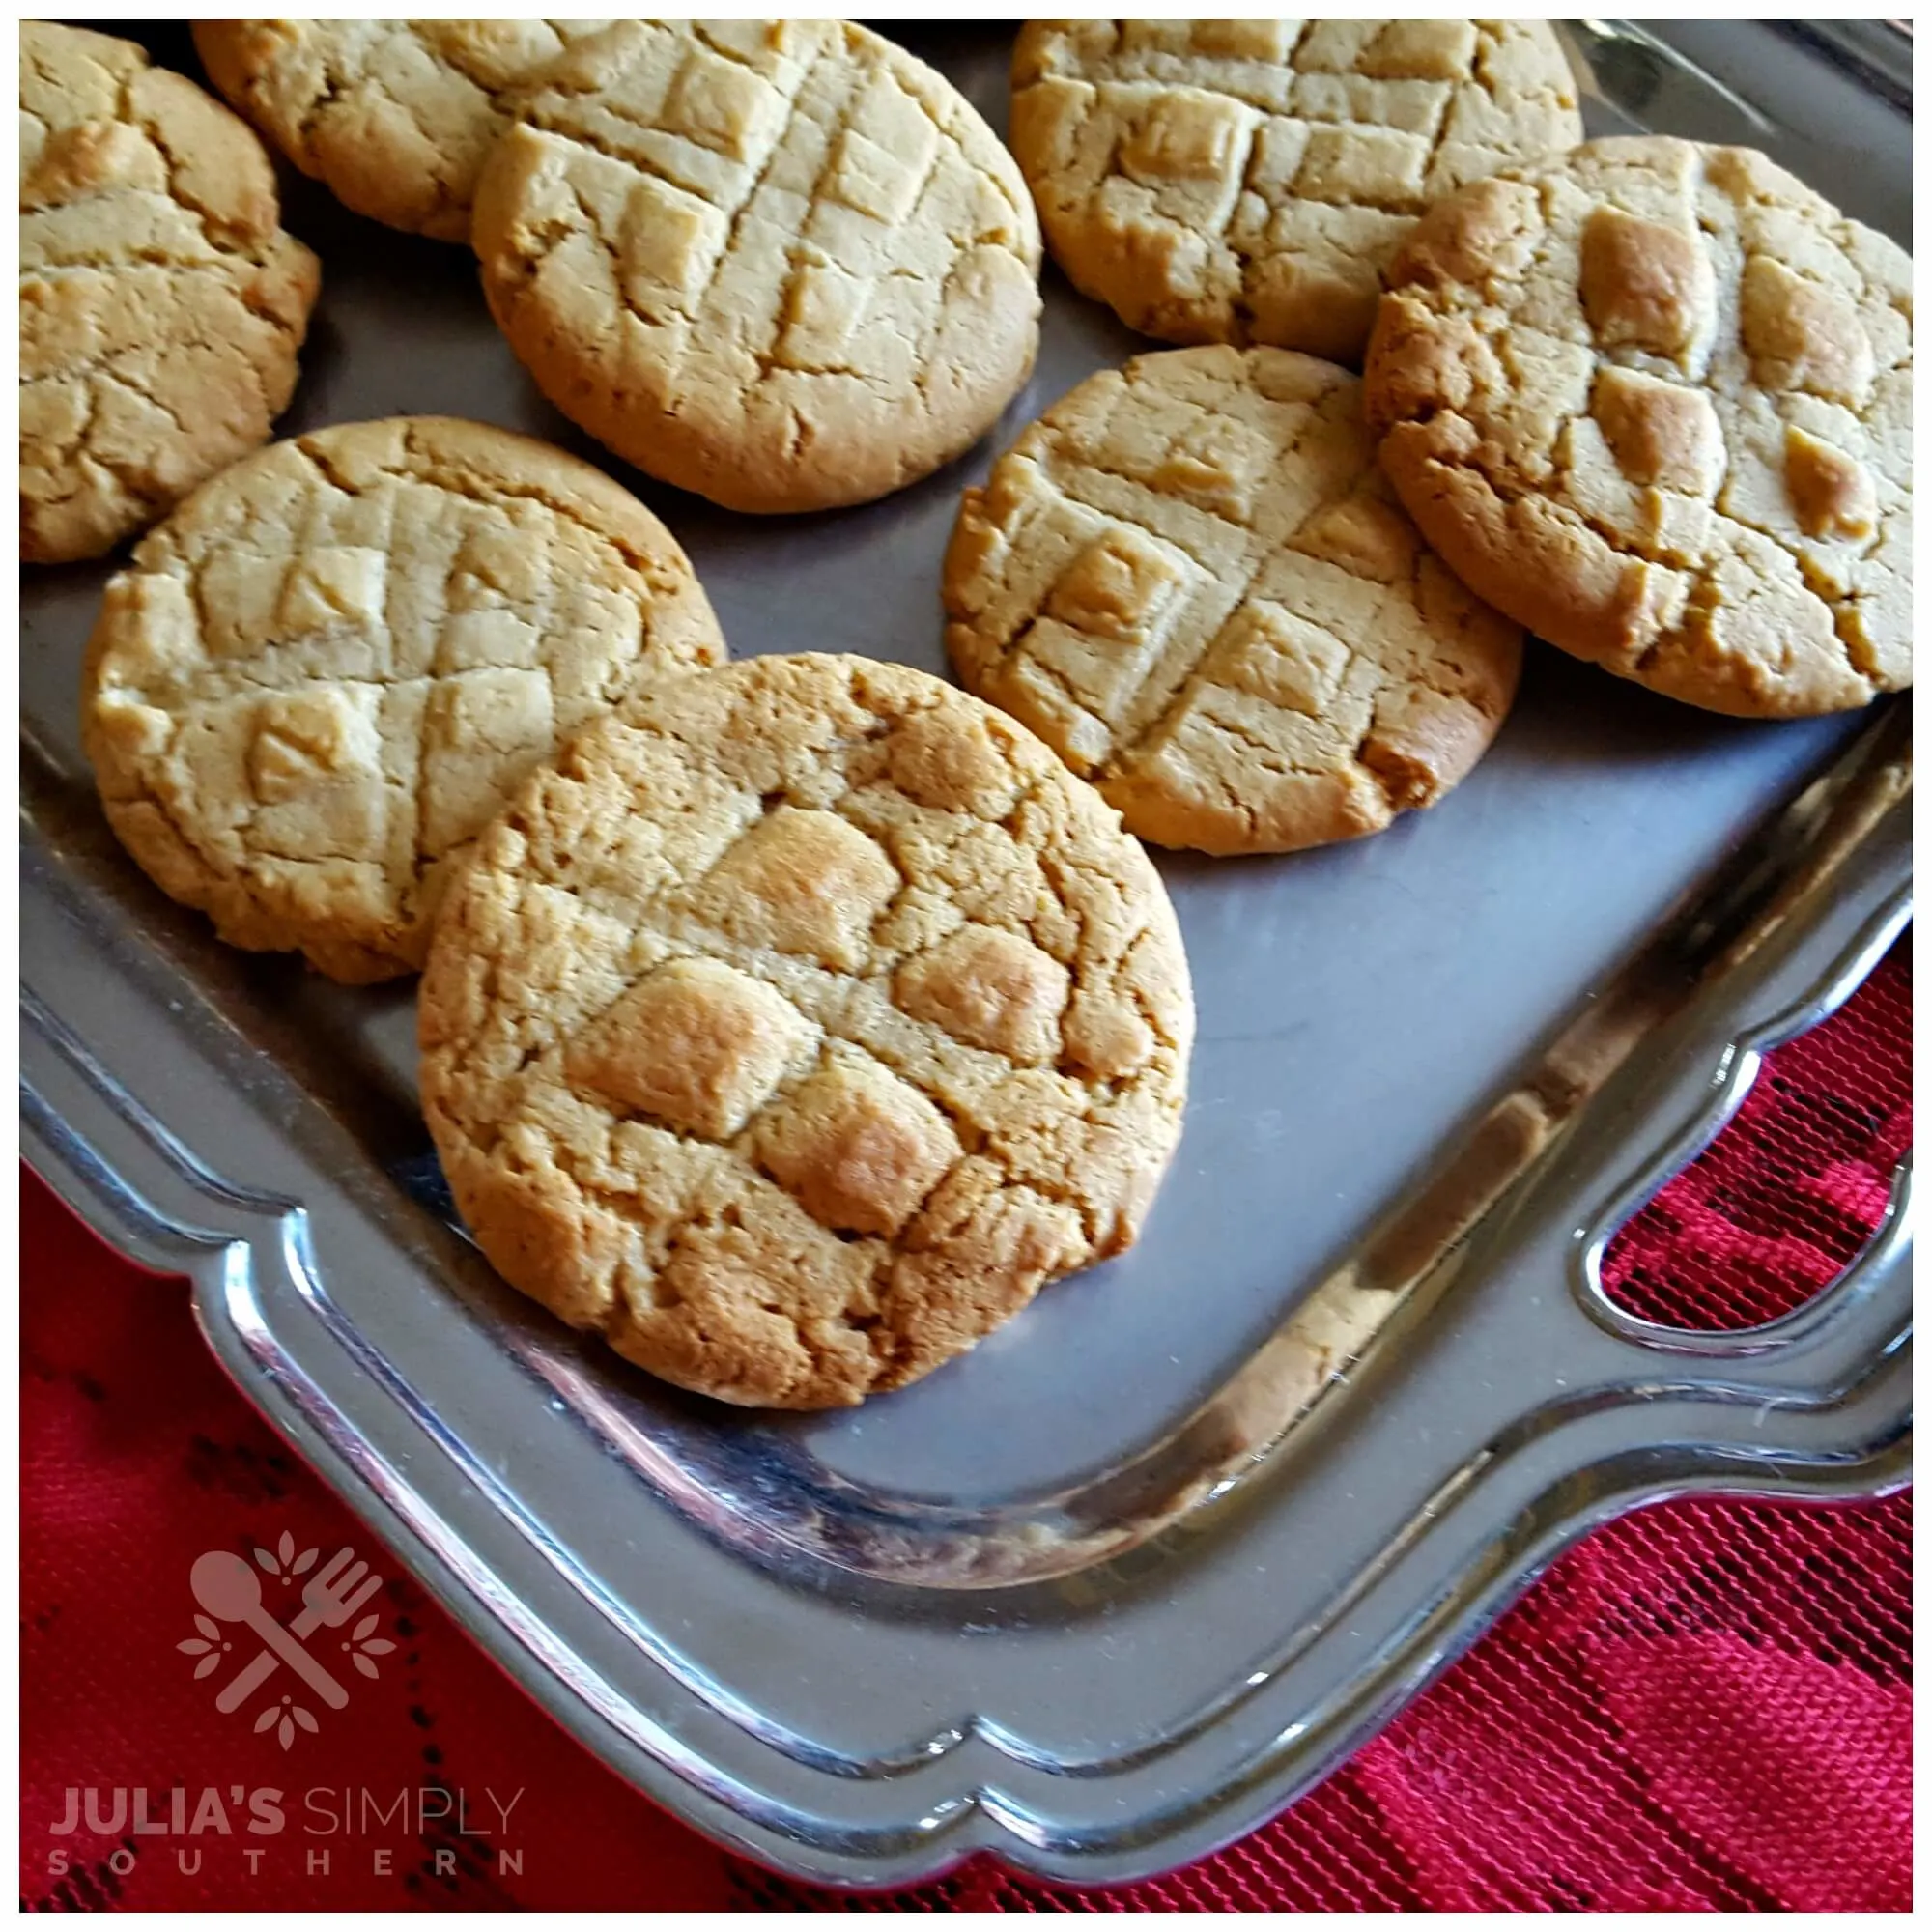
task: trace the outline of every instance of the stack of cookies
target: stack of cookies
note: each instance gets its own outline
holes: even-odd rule
[[[1287,851],[1367,836],[1447,793],[1492,742],[1516,695],[1525,632],[1690,704],[1760,718],[1845,709],[1910,683],[1911,262],[1754,153],[1662,139],[1585,144],[1563,47],[1544,22],[1032,22],[1014,52],[1011,154],[948,81],[850,22],[226,21],[194,30],[213,82],[291,162],[379,221],[476,250],[488,310],[547,396],[622,459],[733,510],[770,514],[861,503],[928,475],[984,436],[1035,366],[1042,235],[1075,287],[1168,343],[1063,395],[963,497],[943,570],[947,649],[964,686],[855,657],[764,655],[732,666],[706,594],[666,525],[598,469],[500,428],[430,416],[341,425],[260,448],[292,391],[318,269],[280,224],[270,165],[252,128],[128,43],[51,25],[22,31],[22,548],[35,561],[92,556],[162,517],[107,588],[86,665],[83,730],[109,821],[148,874],[239,947],[293,951],[348,984],[421,972],[422,1103],[454,1194],[481,1248],[512,1284],[663,1378],[737,1404],[818,1408],[905,1385],[970,1347],[1052,1280],[1132,1243],[1179,1142],[1195,1015],[1178,922],[1142,840],[1220,855]]]
[[[412,231],[474,243],[492,314],[549,400],[614,452],[649,473],[739,511],[803,511],[864,502],[926,475],[979,440],[1028,378],[1038,344],[1040,235],[1019,168],[983,120],[942,75],[851,21],[201,22],[195,39],[214,82],[299,166],[327,182],[348,205]]]

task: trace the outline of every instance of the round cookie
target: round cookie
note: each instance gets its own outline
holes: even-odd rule
[[[724,653],[714,617],[682,552],[656,518],[600,472],[550,446],[478,423],[425,416],[339,426],[270,446],[203,487],[137,548],[131,566],[111,580],[87,655],[82,733],[111,825],[146,872],[173,897],[211,914],[224,940],[254,950],[299,950],[325,974],[352,984],[390,978],[421,965],[437,902],[479,830],[561,740],[649,677],[716,663]]]
[[[1429,806],[1468,772],[1492,741],[1516,693],[1522,634],[1468,592],[1424,546],[1379,474],[1360,415],[1360,384],[1344,369],[1290,351],[1214,347],[1155,353],[1089,379],[1057,403],[963,499],[942,576],[950,653],[966,686],[1023,720],[1120,810],[1129,829],[1155,842],[1223,854],[1290,850],[1378,832],[1402,810]]]
[[[259,141],[247,127],[182,75],[150,66],[146,52],[129,43],[52,23],[24,21],[20,33],[20,554],[30,562],[57,562],[98,556],[163,512],[199,482],[263,441],[291,396],[320,273],[314,255],[281,228],[273,173]]]
[[[591,434],[645,471],[740,511],[802,511],[867,501],[927,474],[981,437],[1029,376],[1037,345],[1039,238],[1033,208],[1011,158],[971,105],[944,78],[880,37],[848,21],[626,21],[576,46],[521,98],[517,124],[495,150],[478,191],[473,238],[491,308],[515,351],[551,401]]]
[[[1035,195],[1053,255],[1074,285],[1143,332],[1179,343],[1268,344],[1357,363],[1374,320],[1381,270],[1415,219],[1435,197],[1496,169],[1567,148],[1583,137],[1576,86],[1559,41],[1544,20],[1035,20],[1021,29],[1013,63],[1010,141]]]
[[[732,1403],[797,1408],[837,1406],[913,1381],[981,1339],[1053,1278],[1131,1245],[1179,1136],[1194,1013],[1179,929],[1156,870],[1103,803],[1013,723],[938,679],[904,667],[844,656],[764,657],[654,688],[571,743],[487,834],[440,920],[419,1003],[423,1106],[454,1196],[484,1252],[510,1283],[663,1378]]]
[[[1912,260],[1892,242],[1844,216],[1758,153],[1663,138],[1594,142],[1555,164],[1477,184],[1429,213],[1396,261],[1368,360],[1368,407],[1387,473],[1430,541],[1472,587],[1569,652],[1690,704],[1744,717],[1791,717],[1853,707],[1912,681]]]
[[[530,78],[573,42],[602,30],[607,20],[204,20],[193,23],[195,45],[213,84],[306,174],[323,182],[348,208],[398,229],[458,242],[468,241],[474,185],[488,152],[507,124],[500,96]]]

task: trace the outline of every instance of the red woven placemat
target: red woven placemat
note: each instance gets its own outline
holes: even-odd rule
[[[714,1850],[606,1773],[538,1712],[385,1558],[375,1596],[309,1644],[349,1696],[329,1711],[285,1668],[233,1714],[214,1698],[254,1645],[232,1625],[198,1624],[188,1576],[198,1554],[226,1549],[252,1563],[267,1605],[292,1605],[344,1546],[376,1555],[359,1527],[230,1388],[195,1335],[180,1284],[145,1276],[99,1246],[30,1176],[23,1180],[22,1904],[38,1909],[608,1908],[1133,1910],[1354,1909],[1910,1909],[1909,1501],[1808,1509],[1717,1501],[1660,1506],[1605,1530],[1568,1556],[1471,1655],[1323,1787],[1236,1848],[1171,1877],[1113,1892],[1059,1892],[980,1864],[911,1893],[850,1899],[776,1880]],[[1664,1320],[1738,1326],[1794,1306],[1834,1274],[1877,1222],[1892,1163],[1910,1143],[1910,962],[1903,944],[1833,1022],[1782,1050],[1723,1139],[1625,1231],[1606,1273],[1630,1305]]]

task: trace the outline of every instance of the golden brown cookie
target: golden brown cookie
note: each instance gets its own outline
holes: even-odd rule
[[[964,498],[943,573],[949,650],[967,687],[1019,717],[1119,808],[1128,828],[1156,842],[1224,854],[1289,850],[1378,832],[1402,810],[1430,806],[1471,768],[1494,736],[1516,692],[1521,632],[1478,601],[1426,549],[1378,472],[1360,414],[1360,384],[1344,369],[1290,351],[1216,347],[1151,354],[1083,383],[1050,410]]]
[[[200,481],[264,440],[290,398],[320,273],[313,254],[281,229],[273,173],[258,140],[242,123],[183,76],[152,66],[136,44],[49,22],[20,25],[20,488],[22,557],[48,563],[99,555],[166,510]]]
[[[486,835],[440,922],[420,1002],[423,1105],[453,1194],[484,1252],[512,1284],[660,1377],[733,1403],[799,1408],[837,1406],[921,1378],[1024,1307],[1043,1282],[1131,1244],[1179,1138],[1194,1014],[1178,927],[1157,872],[1104,804],[1011,721],[939,680],[904,667],[844,656],[765,657],[656,687],[572,742]]]
[[[112,579],[90,646],[83,696],[83,733],[110,823],[144,869],[173,897],[210,913],[224,940],[250,950],[301,950],[318,969],[348,983],[388,979],[420,966],[437,902],[479,830],[565,736],[651,677],[714,663],[724,654],[714,617],[682,552],[655,517],[599,471],[547,445],[483,424],[424,416],[334,427],[270,446],[205,486],[137,548],[131,567]]]
[[[1270,344],[1357,363],[1374,319],[1381,270],[1414,220],[1435,197],[1499,168],[1564,149],[1583,138],[1576,87],[1558,39],[1543,20],[1037,20],[1023,27],[1014,55],[1010,140],[1033,190],[1054,258],[1080,291],[1111,306],[1132,327],[1174,342]]]
[[[1479,184],[1432,211],[1396,261],[1371,351],[1366,389],[1383,466],[1427,537],[1472,587],[1564,649],[1674,697],[1731,715],[1779,717],[1841,710],[1911,682],[1912,260],[1890,242],[1842,215],[1759,153],[1659,138],[1594,142],[1557,164]]]
[[[867,501],[922,477],[977,441],[1026,380],[1037,344],[1039,238],[1034,212],[1012,159],[969,103],[943,77],[868,30],[841,21],[626,21],[576,46],[522,97],[516,125],[494,152],[477,196],[474,241],[491,307],[517,355],[557,408],[639,469],[737,510],[798,511]]]
[[[602,20],[217,20],[193,23],[195,45],[213,84],[306,174],[322,181],[348,208],[402,230],[454,242],[467,242],[476,178],[492,145],[508,124],[499,97],[526,81],[571,43],[610,24]]]

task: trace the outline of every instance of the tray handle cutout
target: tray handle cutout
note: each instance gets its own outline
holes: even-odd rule
[[[1874,1233],[1838,1274],[1795,1308],[1765,1321],[1734,1328],[1696,1328],[1648,1318],[1620,1303],[1605,1281],[1605,1259],[1614,1239],[1671,1181],[1706,1153],[1737,1116],[1775,1050],[1801,1037],[1837,1011],[1873,972],[1910,921],[1910,900],[1900,895],[1872,917],[1824,977],[1767,1019],[1741,1030],[1717,1047],[1666,1058],[1640,1111],[1651,1121],[1672,1124],[1581,1232],[1573,1259],[1572,1286],[1584,1310],[1600,1328],[1645,1352],[1654,1374],[1659,1354],[1727,1362],[1735,1372],[1755,1360],[1811,1350],[1827,1342],[1862,1338],[1866,1354],[1892,1347],[1909,1332],[1912,1160],[1909,1150],[1894,1168],[1889,1200]],[[1788,982],[1789,967],[1773,980]]]

